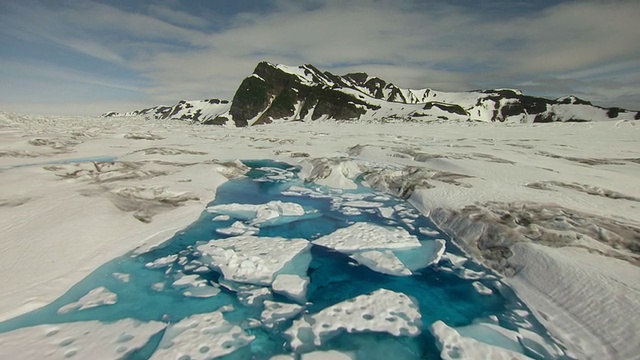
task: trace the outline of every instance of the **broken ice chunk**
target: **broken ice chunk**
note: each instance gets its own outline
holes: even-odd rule
[[[380,251],[374,250],[365,251],[356,253],[351,256],[354,259],[360,264],[366,266],[375,271],[385,274],[397,276],[407,276],[412,275],[412,272],[396,257],[392,251],[386,250]]]
[[[159,258],[152,262],[147,263],[145,266],[150,269],[156,269],[166,267],[172,264],[178,259],[178,255],[177,254],[174,254]]]
[[[522,360],[530,358],[520,353],[509,350],[482,342],[463,336],[454,329],[448,326],[443,321],[437,321],[430,326],[430,331],[436,339],[436,345],[441,352],[441,356],[443,360],[464,359],[477,359],[482,358],[500,360]]]
[[[346,228],[339,229],[328,235],[322,237],[313,241],[314,244],[334,249],[341,252],[350,253],[358,251],[367,250],[413,248],[421,246],[416,236],[410,234],[404,229],[384,227],[368,223],[360,222],[362,223],[356,223]]]
[[[264,309],[261,314],[262,323],[266,326],[270,328],[274,326],[277,322],[292,318],[301,312],[305,307],[295,304],[291,304],[266,300],[264,303]]]
[[[444,240],[440,239],[437,239],[433,241],[422,241],[419,248],[393,250],[393,252],[408,269],[412,271],[416,271],[438,263],[445,251],[446,244]]]
[[[316,314],[304,316],[300,319],[294,321],[291,327],[284,332],[290,340],[291,347],[295,350],[304,347],[321,346],[322,342],[344,330],[348,332],[386,332],[396,336],[415,336],[420,334],[421,320],[421,315],[415,302],[405,294],[383,289],[379,289],[370,294],[361,295],[326,308]]]
[[[217,229],[216,232],[221,234],[226,235],[236,236],[245,234],[250,235],[256,234],[259,230],[258,228],[245,225],[245,224],[239,221],[235,221],[230,227]]]
[[[238,326],[230,323],[225,320],[221,311],[217,311],[209,314],[196,314],[182,320],[175,324],[169,325],[163,336],[161,341],[151,359],[210,359],[223,356],[232,353],[238,349],[247,345],[253,341],[255,337],[247,334]]]
[[[220,290],[217,286],[209,284],[209,282],[205,279],[196,274],[190,275],[182,275],[176,280],[172,284],[172,286],[180,288],[184,287],[183,293],[185,296],[206,298],[207,297],[211,297],[219,294]]]
[[[472,285],[477,292],[482,295],[492,295],[493,293],[493,291],[489,288],[480,282],[478,281],[474,281],[472,284]]]
[[[304,266],[300,265],[305,271],[311,259],[309,255],[310,243],[305,239],[288,239],[277,237],[238,236],[221,240],[213,240],[196,248],[202,253],[202,261],[212,268],[220,271],[225,279],[238,282],[267,286],[271,285],[277,273],[290,263],[295,262],[299,256],[304,258]]]
[[[227,215],[240,220],[250,221],[250,225],[260,227],[267,227],[297,221],[308,215],[302,206],[296,203],[287,203],[280,201],[271,201],[264,204],[230,204],[216,205],[208,207],[207,211],[218,214]],[[314,213],[308,213],[311,215]]]
[[[272,288],[275,293],[281,294],[294,301],[304,304],[306,301],[306,293],[309,280],[307,277],[303,277],[291,274],[279,274],[272,283]]]
[[[117,301],[117,295],[104,287],[99,287],[90,291],[84,296],[80,298],[77,302],[70,303],[59,308],[58,314],[65,314],[75,310],[83,310],[106,305],[114,305]]]

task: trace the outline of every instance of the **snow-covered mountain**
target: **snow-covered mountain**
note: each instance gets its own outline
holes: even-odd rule
[[[312,65],[293,67],[260,62],[252,74],[242,81],[231,102],[223,100],[181,101],[173,106],[161,106],[125,113],[109,112],[103,116],[149,116],[159,119],[172,119],[193,121],[208,124],[244,126],[270,123],[277,120],[288,121],[309,121],[321,119],[346,120],[362,120],[388,122],[409,121],[415,122],[442,121],[452,120],[457,121],[512,122],[595,121],[609,120],[640,119],[640,112],[614,108],[602,108],[573,96],[562,97],[554,100],[525,95],[521,91],[512,89],[498,89],[461,92],[447,92],[430,89],[405,89],[364,73],[351,73],[343,76],[321,71]]]

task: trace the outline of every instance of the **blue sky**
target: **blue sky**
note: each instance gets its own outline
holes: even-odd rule
[[[2,0],[0,4],[0,110],[27,113],[97,115],[110,110],[124,111],[162,104],[172,104],[181,99],[230,98],[243,78],[262,60],[290,65],[309,64],[339,74],[355,71],[365,71],[403,87],[449,90],[468,90],[482,88],[520,88],[526,93],[551,97],[573,94],[601,105],[640,109],[640,1],[548,1],[506,0],[400,1],[275,0],[271,1],[185,0],[132,1],[125,0],[64,1],[60,0]]]

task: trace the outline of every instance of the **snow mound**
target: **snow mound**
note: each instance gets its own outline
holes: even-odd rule
[[[290,338],[290,344],[294,350],[311,345],[320,346],[323,341],[342,330],[349,332],[385,332],[397,336],[415,336],[420,334],[421,315],[415,302],[406,295],[385,289],[379,289],[370,294],[361,295],[326,308],[316,314],[304,316],[293,323],[291,327],[284,332]]]
[[[247,334],[238,326],[227,322],[223,317],[222,312],[218,311],[208,314],[196,314],[184,319],[179,322],[168,327],[156,351],[150,359],[211,359],[229,354],[251,343],[255,337]]]
[[[441,353],[442,360],[475,359],[510,360],[531,359],[522,354],[499,347],[490,345],[470,338],[461,336],[456,330],[448,326],[443,321],[437,321],[430,326],[430,331],[436,339],[436,344]]]
[[[144,346],[150,337],[162,330],[166,326],[159,322],[140,322],[129,318],[111,323],[104,323],[97,321],[86,321],[49,325],[42,325],[24,328],[0,334],[0,359],[40,359],[44,358],[63,359],[67,358],[82,359],[93,359],[98,355],[102,358],[117,359],[126,358],[129,353]]]
[[[265,227],[272,226],[296,221],[303,217],[306,213],[303,207],[296,203],[287,203],[280,201],[271,201],[265,204],[227,204],[210,206],[206,210],[212,213],[229,216],[241,220],[250,221],[250,226]]]
[[[301,170],[297,176],[306,181],[311,181],[317,184],[339,189],[357,189],[357,185],[353,180],[362,172],[355,162],[347,158],[318,158],[314,159],[305,160],[300,163]]]
[[[366,250],[393,249],[412,248],[421,246],[418,239],[403,229],[384,227],[368,223],[356,223],[348,227],[336,230],[336,231],[313,241],[314,244],[330,248],[342,252],[349,253]]]
[[[286,265],[295,264],[293,271],[305,272],[311,259],[309,252],[310,244],[306,239],[288,239],[277,237],[272,238],[251,236],[240,236],[219,240],[212,240],[196,248],[202,253],[203,261],[206,265],[221,272],[226,280],[244,283],[267,286],[271,285],[275,277]]]
[[[271,328],[277,323],[294,317],[302,311],[305,308],[296,304],[291,304],[266,300],[264,303],[264,309],[261,314],[261,320],[263,324],[267,327]]]
[[[99,287],[92,290],[85,295],[76,302],[70,303],[61,307],[57,312],[60,314],[65,314],[74,311],[78,311],[106,305],[114,305],[117,301],[117,295],[104,287]]]

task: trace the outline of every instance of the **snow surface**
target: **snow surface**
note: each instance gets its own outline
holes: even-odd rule
[[[326,308],[315,314],[303,316],[301,319],[295,320],[291,327],[285,331],[290,340],[290,344],[294,350],[303,347],[310,342],[317,346],[321,345],[324,340],[342,330],[349,332],[386,332],[396,336],[415,336],[420,334],[421,315],[415,302],[404,294],[384,289],[379,289],[370,294],[361,295]]]
[[[583,248],[544,248],[542,259],[567,275],[558,277],[556,272],[537,267],[537,259],[531,256],[517,257],[522,248],[510,247],[522,269],[529,269],[508,281],[539,320],[568,318],[572,321],[550,321],[544,324],[576,355],[583,358],[590,345],[605,359],[640,353],[640,345],[635,337],[638,331],[619,332],[639,324],[640,292],[635,285],[616,286],[640,278],[638,266],[629,265],[624,272],[610,271],[620,262],[637,263],[637,257],[624,243],[634,242],[633,230],[640,227],[640,188],[637,155],[640,126],[634,121],[541,124],[413,123],[374,124],[323,122],[279,123],[261,127],[239,129],[134,118],[104,118],[33,116],[0,113],[0,236],[0,273],[0,321],[47,305],[105,262],[133,250],[141,252],[158,245],[194,221],[215,195],[216,188],[230,177],[242,175],[246,168],[228,159],[273,159],[296,163],[295,153],[308,153],[310,158],[339,164],[338,158],[354,162],[360,172],[392,169],[379,184],[381,190],[404,195],[425,215],[440,209],[459,211],[476,204],[501,203],[539,204],[609,219],[613,230],[601,229],[603,237],[595,242],[576,239],[577,229],[593,226],[587,222],[563,232]],[[415,90],[411,96],[424,100],[448,101],[452,94]],[[80,164],[53,164],[71,159],[86,159]],[[606,306],[588,299],[598,299],[609,293]],[[604,311],[618,321],[593,315]],[[473,218],[482,225],[483,213]],[[598,276],[582,276],[587,269]],[[536,223],[526,226],[534,233]],[[606,242],[616,240],[618,249]]]
[[[166,325],[159,322],[142,322],[130,319],[125,319],[110,323],[104,323],[97,321],[84,321],[50,325],[42,325],[24,328],[0,334],[0,359],[40,359],[44,358],[61,359],[71,358],[76,359],[89,359],[94,358],[98,355],[105,359],[116,359],[127,358],[127,354],[144,346],[150,337],[164,329]]]

